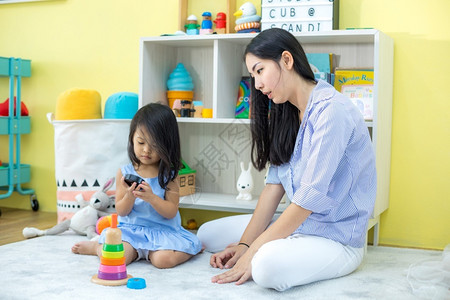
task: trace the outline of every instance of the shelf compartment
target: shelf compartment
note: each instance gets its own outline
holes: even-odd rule
[[[30,77],[31,75],[31,60],[14,58],[15,59],[11,59],[7,57],[0,57],[0,76],[9,76],[14,75],[12,76]],[[11,63],[13,65],[10,65],[10,61]]]
[[[180,197],[180,202],[179,207],[182,208],[194,209],[207,210],[222,211],[244,213],[253,213],[257,203],[257,198],[250,201],[240,200],[236,200],[236,194],[206,193],[196,193],[191,195]],[[282,212],[290,204],[286,202],[287,203],[280,203],[277,209],[277,212]]]
[[[141,49],[140,82],[139,105],[140,107],[151,102],[158,102],[167,103],[167,79],[178,63],[183,63],[190,75],[194,83],[194,100],[202,100],[205,108],[213,108],[213,76],[214,72],[213,63],[213,57],[214,41],[210,39],[202,40],[188,40],[180,44],[179,40],[174,40],[162,38],[149,38],[145,39],[141,39]]]
[[[12,168],[13,174],[13,182],[11,183],[9,179],[9,173],[11,169],[8,163],[3,163],[0,169],[0,186],[7,186],[14,185],[20,183],[26,183],[30,181],[30,165],[26,164],[21,164],[20,167],[20,179],[18,174],[19,170],[16,165]]]
[[[12,121],[13,122],[12,127],[13,128],[10,128],[9,123],[10,118],[8,117],[0,117],[0,134],[26,134],[30,133],[30,117],[24,116],[26,117],[22,117],[18,118],[14,117]],[[20,130],[18,130],[19,126],[20,124]]]

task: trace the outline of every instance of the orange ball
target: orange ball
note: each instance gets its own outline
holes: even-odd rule
[[[197,221],[196,223],[195,219],[191,219],[187,221],[187,225],[186,228],[192,230],[194,230],[198,228]]]
[[[111,227],[112,220],[111,219],[111,215],[107,215],[109,216],[106,216],[99,218],[96,224],[96,231],[99,235],[105,229],[109,227]]]

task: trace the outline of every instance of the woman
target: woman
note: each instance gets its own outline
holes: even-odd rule
[[[325,81],[316,81],[301,45],[293,35],[282,29],[272,28],[257,35],[246,48],[244,56],[246,65],[252,79],[251,123],[252,139],[252,163],[260,171],[270,164],[266,182],[253,215],[231,217],[206,223],[199,229],[198,236],[207,249],[216,248],[222,231],[243,232],[242,226],[246,227],[239,242],[211,256],[210,262],[213,267],[231,269],[212,278],[212,282],[221,283],[235,282],[240,285],[251,277],[260,286],[282,291],[295,286],[346,275],[355,270],[362,261],[368,221],[373,209],[376,192],[375,158],[369,134],[361,114],[351,101],[337,91]],[[291,203],[278,218],[274,217],[277,206],[285,192]]]

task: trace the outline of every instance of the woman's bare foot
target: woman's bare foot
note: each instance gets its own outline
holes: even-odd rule
[[[77,243],[71,248],[72,252],[76,254],[91,255],[97,255],[97,249],[99,245],[98,242],[92,241],[82,241],[78,243]]]

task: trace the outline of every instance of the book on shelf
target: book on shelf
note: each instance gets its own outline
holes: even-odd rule
[[[315,79],[319,79],[327,81],[329,84],[334,85],[335,76],[336,75],[332,73],[320,72],[316,72],[314,73]]]
[[[333,85],[334,83],[334,76],[333,72],[334,66],[333,67],[334,59],[334,53],[306,53],[306,56],[313,72],[316,79],[320,79],[324,80]]]
[[[334,88],[349,98],[360,110],[365,120],[373,120],[373,93],[374,74],[373,69],[336,69],[335,74]]]

